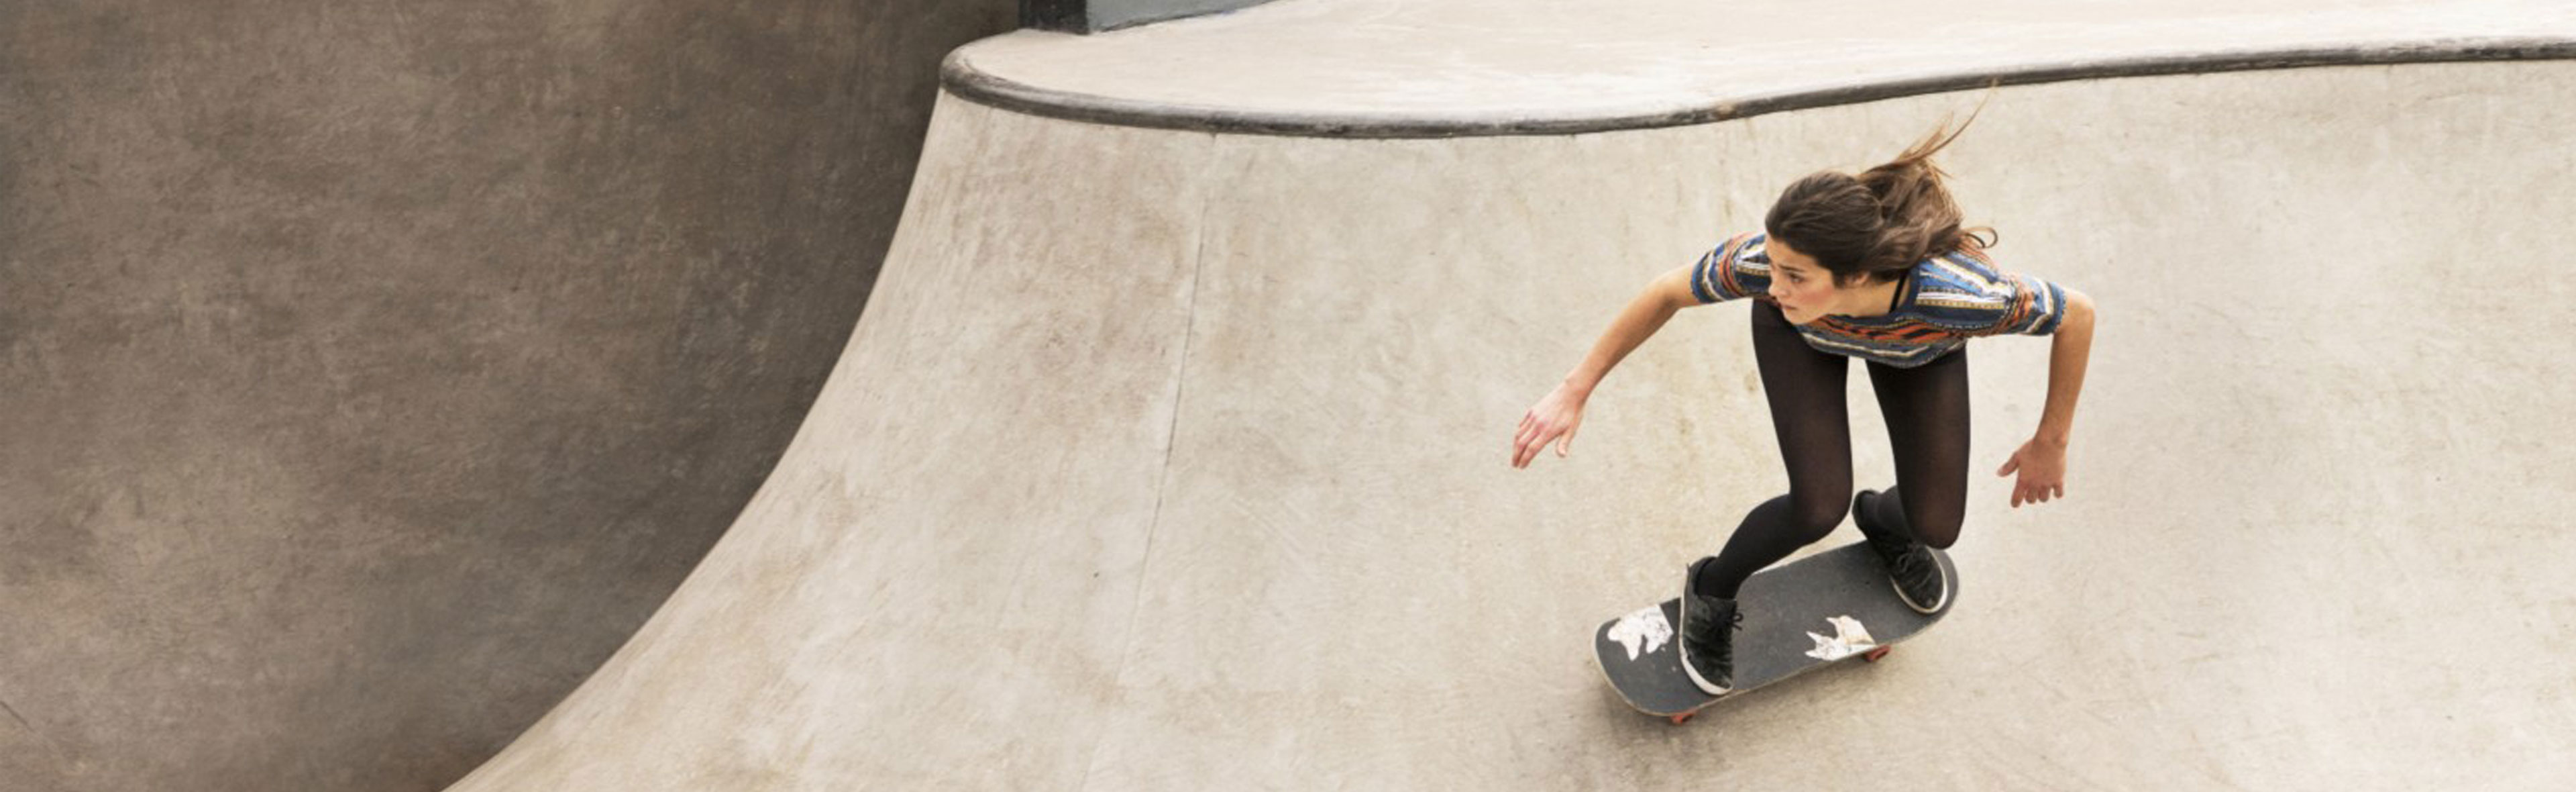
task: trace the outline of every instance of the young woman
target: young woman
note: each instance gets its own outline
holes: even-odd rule
[[[1522,418],[1514,443],[1513,466],[1524,469],[1551,441],[1566,456],[1588,398],[1608,371],[1683,307],[1751,297],[1752,343],[1791,490],[1751,509],[1719,554],[1691,563],[1685,575],[1680,634],[1684,667],[1699,687],[1715,696],[1731,690],[1731,635],[1742,618],[1736,601],[1739,588],[1753,573],[1830,534],[1848,509],[1906,604],[1925,614],[1946,607],[1950,584],[1928,549],[1952,546],[1965,513],[1970,420],[1966,343],[1972,337],[2003,334],[2054,335],[2046,403],[2037,431],[1996,473],[2017,474],[2010,505],[2062,497],[2072,419],[2087,360],[2096,312],[2088,296],[2040,279],[1999,269],[1987,255],[1991,229],[1961,229],[1961,216],[1930,157],[1958,136],[1938,129],[1891,161],[1858,173],[1818,172],[1790,184],[1767,213],[1762,234],[1738,234],[1691,264],[1660,275],[1622,311],[1580,364]],[[1845,390],[1849,358],[1864,359],[1890,435],[1898,485],[1854,495]]]

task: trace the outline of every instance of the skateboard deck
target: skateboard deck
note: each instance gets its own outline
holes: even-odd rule
[[[1945,552],[1932,551],[1950,581],[1950,595],[1942,610],[1929,615],[1915,612],[1897,594],[1881,562],[1862,541],[1754,574],[1740,590],[1741,629],[1733,635],[1735,668],[1732,691],[1721,698],[1699,691],[1680,666],[1679,601],[1677,597],[1605,622],[1596,631],[1596,653],[1602,671],[1613,688],[1632,708],[1683,723],[1703,707],[1854,656],[1875,661],[1892,647],[1941,619],[1958,600],[1958,574]]]

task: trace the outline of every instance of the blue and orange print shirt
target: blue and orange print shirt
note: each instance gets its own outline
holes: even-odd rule
[[[1818,350],[1903,368],[1920,366],[1966,344],[1969,338],[2001,334],[2048,335],[2055,332],[2066,313],[2063,288],[2035,277],[1999,270],[1980,253],[1961,250],[1926,258],[1906,273],[1891,312],[1871,317],[1828,315],[1797,328],[1808,343]],[[1694,295],[1703,304],[1749,297],[1768,304],[1771,267],[1762,233],[1737,235],[1701,257],[1693,269],[1691,283]]]

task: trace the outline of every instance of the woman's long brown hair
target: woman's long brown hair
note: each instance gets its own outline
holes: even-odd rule
[[[1857,276],[1887,281],[1927,257],[1964,248],[1977,253],[1994,244],[1992,228],[1962,228],[1962,214],[1944,184],[1945,173],[1930,159],[1965,131],[1985,105],[1983,99],[1968,120],[1952,131],[1946,118],[1932,132],[1890,161],[1854,175],[1825,170],[1803,177],[1786,188],[1765,217],[1766,233],[1818,261],[1841,282]]]

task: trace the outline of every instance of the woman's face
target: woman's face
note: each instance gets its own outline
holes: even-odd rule
[[[1773,271],[1768,293],[1779,305],[1786,320],[1796,324],[1809,323],[1827,314],[1841,312],[1845,290],[1834,285],[1831,273],[1807,255],[1799,252],[1778,237],[1770,237],[1766,247]]]

